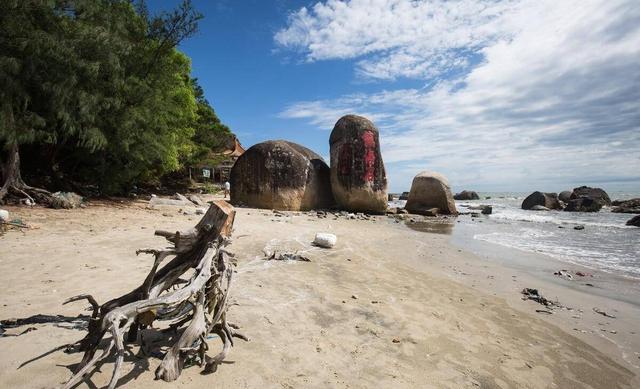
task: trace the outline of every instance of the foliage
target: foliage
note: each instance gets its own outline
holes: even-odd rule
[[[28,157],[23,153],[23,164],[33,171],[43,171],[54,176],[58,182],[73,182],[81,186],[95,185],[105,194],[126,192],[133,185],[154,180],[165,173],[178,170],[186,163],[195,163],[209,155],[211,148],[219,148],[232,133],[222,124],[204,97],[204,92],[190,75],[191,69],[190,59],[175,48],[181,41],[193,35],[202,16],[186,0],[174,11],[151,17],[143,1],[134,4],[124,0],[6,0],[0,3],[0,144],[8,146],[16,144],[30,151]]]

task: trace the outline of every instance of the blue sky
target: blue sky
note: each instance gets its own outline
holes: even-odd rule
[[[369,117],[380,127],[382,148],[391,191],[407,190],[414,175],[423,170],[434,170],[447,176],[454,190],[471,189],[482,191],[558,191],[584,184],[601,186],[610,190],[640,190],[640,8],[634,0],[522,1],[357,0],[349,1],[237,1],[194,1],[194,6],[204,14],[199,33],[180,46],[192,59],[193,72],[223,122],[229,125],[246,147],[268,139],[285,139],[300,143],[327,157],[329,132],[342,114],[355,113]],[[154,10],[169,7],[175,2],[148,1]]]

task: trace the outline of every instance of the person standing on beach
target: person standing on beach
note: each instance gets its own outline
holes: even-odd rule
[[[224,198],[226,199],[227,197],[230,193],[230,184],[227,180],[224,184]]]

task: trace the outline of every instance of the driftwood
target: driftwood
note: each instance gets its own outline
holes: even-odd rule
[[[137,253],[153,254],[155,258],[152,268],[142,285],[129,293],[100,305],[89,295],[81,295],[70,298],[65,303],[86,299],[93,307],[86,337],[79,342],[79,349],[85,353],[78,369],[63,388],[70,388],[75,385],[115,348],[116,358],[112,377],[108,387],[113,388],[117,385],[123,361],[125,341],[134,342],[138,339],[138,330],[151,326],[155,321],[170,321],[169,330],[180,334],[174,344],[169,348],[155,373],[156,378],[168,381],[177,380],[187,358],[198,358],[201,366],[205,366],[205,372],[214,371],[226,356],[233,343],[232,337],[247,338],[235,331],[226,319],[228,294],[233,272],[231,260],[232,255],[224,250],[230,239],[235,213],[234,207],[223,201],[214,201],[199,223],[190,230],[179,232],[156,231],[155,234],[164,237],[173,244],[172,248],[164,250],[141,249]],[[218,334],[223,342],[223,350],[214,357],[206,356],[208,333]],[[105,346],[99,351],[103,339],[109,333],[110,338]],[[167,264],[158,270],[162,262],[170,256],[174,257]],[[144,339],[140,337],[141,348],[145,349]],[[181,277],[191,274],[187,282]]]

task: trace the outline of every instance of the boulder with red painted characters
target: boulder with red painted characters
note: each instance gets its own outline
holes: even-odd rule
[[[332,191],[337,204],[345,210],[381,213],[387,209],[387,180],[383,161],[381,156],[378,130],[372,122],[363,117],[355,115],[346,115],[338,120],[330,136],[331,182]]]

